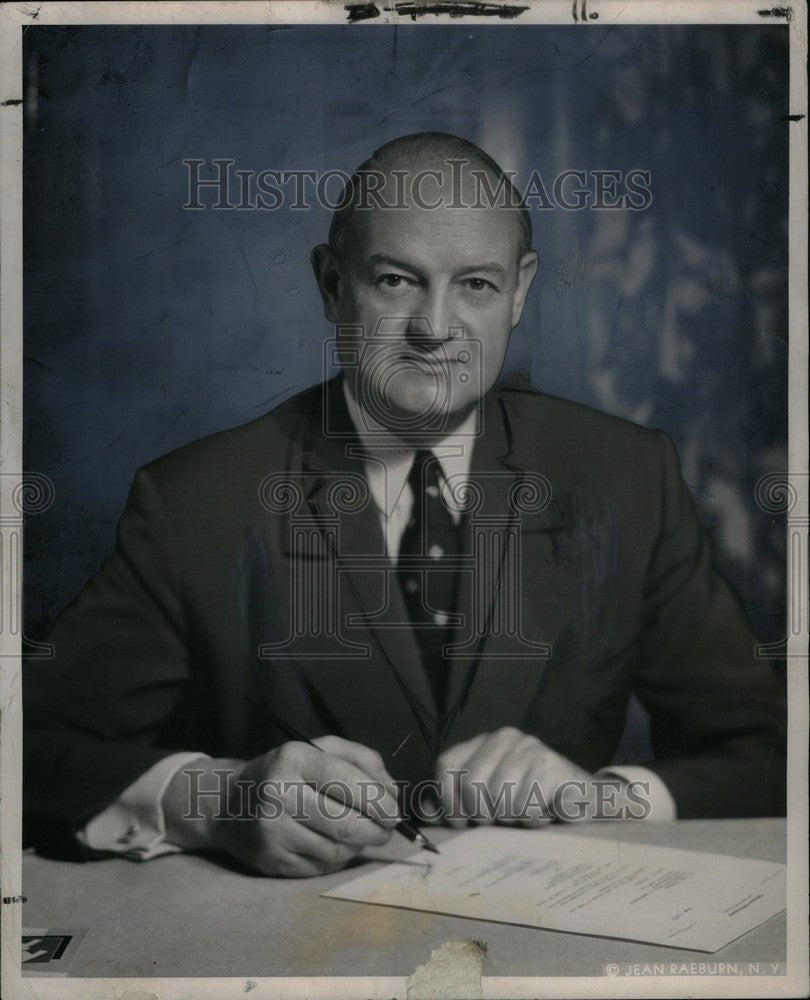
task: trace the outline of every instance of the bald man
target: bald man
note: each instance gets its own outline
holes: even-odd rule
[[[557,398],[497,387],[511,331],[519,322],[538,266],[528,213],[497,162],[458,136],[429,133],[403,137],[381,148],[354,173],[312,264],[327,318],[338,333],[326,356],[340,361],[341,375],[296,396],[250,424],[195,442],[138,470],[119,528],[115,552],[51,629],[56,660],[26,667],[26,832],[39,849],[88,858],[113,853],[143,859],[178,850],[219,851],[267,875],[311,876],[342,867],[365,846],[386,843],[402,816],[416,822],[544,824],[604,816],[631,819],[779,814],[784,811],[784,693],[772,664],[755,658],[756,639],[740,602],[713,568],[711,554],[666,436]],[[650,712],[653,760],[628,765],[613,761],[633,693]]]

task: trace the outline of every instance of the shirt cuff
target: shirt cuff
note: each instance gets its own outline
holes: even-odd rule
[[[637,765],[612,765],[597,772],[595,778],[616,776],[628,783],[634,783],[637,787],[636,792],[641,803],[646,802],[650,806],[647,815],[637,817],[647,822],[670,822],[677,819],[677,809],[675,801],[664,781],[656,774],[647,768]]]
[[[170,755],[162,759],[126,788],[115,802],[91,819],[77,834],[79,841],[94,851],[118,854],[132,859],[144,861],[167,854],[180,852],[182,848],[166,841],[165,819],[161,803],[163,795],[174,775],[183,767],[194,761],[208,759],[207,754],[184,752]]]

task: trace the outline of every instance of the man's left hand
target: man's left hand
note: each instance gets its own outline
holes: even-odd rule
[[[538,739],[512,727],[505,727],[491,733],[485,733],[453,746],[438,757],[436,777],[439,787],[439,803],[444,813],[444,821],[453,827],[498,822],[534,827],[543,825],[555,819],[584,819],[590,815],[593,793],[592,774],[552,750]]]

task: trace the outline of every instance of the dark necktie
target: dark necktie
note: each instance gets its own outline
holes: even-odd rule
[[[440,712],[444,703],[448,670],[441,649],[452,637],[451,618],[455,609],[459,546],[459,532],[441,495],[439,462],[430,450],[417,451],[408,479],[414,499],[412,514],[402,537],[397,566],[397,574],[416,638],[432,683]]]

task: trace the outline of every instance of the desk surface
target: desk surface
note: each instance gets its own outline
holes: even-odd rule
[[[56,927],[87,931],[68,972],[72,977],[198,976],[408,976],[445,941],[473,937],[487,942],[484,976],[602,976],[605,963],[785,961],[785,914],[778,915],[713,955],[658,946],[569,934],[321,898],[320,893],[343,882],[352,872],[301,880],[265,879],[226,869],[203,857],[174,855],[143,864],[115,859],[84,864],[53,861],[29,854],[23,858],[24,927]],[[689,821],[658,825],[605,823],[568,827],[572,837],[599,837],[700,850],[778,862],[785,860],[785,821],[761,820]],[[397,849],[402,857],[413,847],[402,839]],[[439,843],[454,832],[438,830],[435,838]]]

